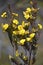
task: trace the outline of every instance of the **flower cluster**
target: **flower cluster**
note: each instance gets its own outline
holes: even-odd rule
[[[23,12],[25,18],[28,19],[32,16],[31,13],[31,8],[27,8],[25,12]]]
[[[7,16],[7,12],[3,12],[1,15],[2,18],[6,18]],[[11,12],[12,16],[16,17],[14,16],[18,17],[18,14],[16,13],[12,13]]]
[[[23,21],[22,24],[19,24],[19,21],[16,19],[15,18],[12,22],[12,24],[11,24],[13,29],[12,32],[12,36],[14,37],[14,41],[18,42],[16,43],[22,45],[26,44],[26,42],[32,42],[32,40],[35,36],[35,30],[36,32],[35,28],[33,31],[33,28],[31,34],[30,31],[28,29],[30,25],[30,22],[28,22],[28,23]],[[9,29],[10,25],[8,24],[2,24],[2,27],[4,31],[8,31],[6,30]],[[38,29],[42,29],[42,25],[40,24],[38,24]],[[25,28],[28,27],[27,29]]]
[[[28,7],[28,8],[27,7],[25,11],[23,11],[23,15],[24,15],[24,17],[27,21],[25,21],[24,20],[21,22],[21,25],[19,20],[15,18],[15,16],[18,17],[18,14],[17,13],[11,13],[12,17],[13,17],[12,21],[10,22],[10,24],[6,23],[4,24],[2,23],[2,28],[4,32],[8,32],[11,41],[13,41],[15,45],[17,45],[17,46],[19,45],[24,47],[26,47],[26,48],[30,46],[27,46],[28,45],[28,43],[31,45],[32,49],[33,50],[33,47],[35,49],[38,46],[36,42],[38,41],[36,40],[36,36],[38,33],[39,30],[41,30],[43,28],[42,25],[40,23],[39,24],[37,24],[37,27],[36,27],[33,25],[34,22],[33,22],[36,19],[36,15],[35,16],[33,14],[36,14],[39,9],[39,8],[34,8],[32,7],[32,8],[31,7]],[[6,18],[7,17],[7,12],[4,12],[4,13],[3,12],[1,16],[2,18]],[[18,50],[16,49],[16,57],[20,56]],[[27,60],[27,57],[25,56],[23,57],[23,60]],[[34,4],[32,2],[29,3]],[[12,40],[13,37],[13,40]],[[31,27],[33,27],[31,28]],[[11,58],[11,56],[10,57]],[[33,26],[32,25],[33,25]],[[13,43],[12,43],[13,44]],[[32,43],[32,44],[31,44]],[[26,47],[27,46],[27,47]]]
[[[14,39],[13,40],[16,44],[20,45],[24,46],[22,45],[28,44],[25,42],[33,42],[33,38],[35,37],[36,33],[34,32],[36,32],[41,29],[42,29],[42,25],[40,23],[37,25],[37,29],[36,29],[33,27],[30,33],[29,28],[31,26],[31,22],[28,22],[22,21],[20,25],[18,20],[14,18],[11,22],[11,24],[7,24],[6,22],[6,24],[2,24],[3,31],[7,31],[10,27],[12,30],[11,29],[12,35]],[[25,12],[23,12],[25,18],[27,19],[31,18],[30,17],[29,13],[30,15],[33,9],[29,8],[27,8]],[[8,13],[5,12],[0,16],[3,17]],[[18,15],[18,14],[13,13],[13,15],[19,16]]]
[[[23,13],[24,17],[26,20],[31,19],[35,19],[37,17],[33,16],[33,12],[36,13],[39,9],[40,8],[36,8],[36,9],[32,7],[33,8],[28,7],[25,12],[24,10]]]

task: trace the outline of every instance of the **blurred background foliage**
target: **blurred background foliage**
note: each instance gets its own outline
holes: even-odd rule
[[[0,65],[11,65],[10,61],[9,60],[8,55],[11,54],[11,56],[13,52],[12,51],[12,47],[11,47],[9,39],[7,33],[3,33],[1,27],[0,29]],[[21,13],[29,4],[28,5],[29,1],[30,0],[0,0],[0,16],[3,11],[7,11],[7,6],[9,2],[11,5],[11,9],[13,7],[12,11],[15,11],[19,13],[21,18],[20,22],[23,18]],[[42,30],[39,41],[38,40],[39,46],[37,52],[37,59],[35,64],[33,65],[43,65],[43,30]],[[38,15],[37,22],[41,22],[42,26],[43,24],[43,0],[38,0],[38,6],[40,9],[38,13]],[[4,22],[3,23],[6,21],[6,20],[7,19],[3,20],[0,18],[0,23]],[[9,20],[7,20],[7,21],[8,21]]]

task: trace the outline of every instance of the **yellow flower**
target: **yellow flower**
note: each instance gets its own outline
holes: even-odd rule
[[[25,29],[21,29],[19,32],[20,35],[24,35],[25,33]]]
[[[13,31],[13,35],[17,35],[18,33],[18,31]]]
[[[18,30],[22,30],[23,29],[22,25],[18,25]]]
[[[28,10],[25,11],[27,15],[28,13],[29,15],[29,11]]]
[[[27,42],[31,42],[32,39],[28,37],[27,39],[26,37]]]
[[[35,47],[38,47],[39,45],[37,43]]]
[[[7,13],[5,12],[0,16],[3,18],[7,17]]]
[[[31,8],[27,8],[26,10],[30,13],[31,12]]]
[[[12,13],[12,15],[17,16],[19,15],[16,13]]]
[[[30,4],[33,5],[33,3],[34,2],[30,1]]]
[[[32,28],[32,32],[37,32],[38,30],[39,29]]]
[[[12,27],[16,29],[18,27],[14,24],[12,24]]]
[[[18,25],[19,23],[17,19],[14,19],[13,22],[14,24]]]
[[[22,27],[25,27],[25,21],[22,21]]]
[[[23,11],[23,14],[26,15],[26,12]]]
[[[9,59],[13,58],[10,54],[9,56]]]
[[[31,18],[30,17],[30,15],[25,12],[23,12],[25,19]]]
[[[30,15],[28,14],[24,16],[26,18],[24,19],[29,19],[30,17]]]
[[[27,22],[27,23],[23,21],[22,22],[22,27],[25,27],[30,25],[30,22]]]
[[[24,32],[26,33],[24,34],[29,34],[29,30],[28,30]]]
[[[31,38],[33,38],[35,35],[35,33],[32,33],[28,36]]]
[[[20,41],[20,45],[24,45],[25,43],[25,39],[21,39]]]
[[[36,44],[36,45],[33,44],[34,47],[38,47],[40,45]]]
[[[32,6],[32,11],[35,12],[36,12],[40,9],[38,8],[33,8]]]
[[[31,15],[30,16],[30,19],[34,19],[36,18]]]
[[[35,10],[32,6],[32,11],[36,11]]]
[[[3,30],[8,30],[6,29],[10,26],[8,24],[4,24],[4,26],[2,23],[2,26]]]
[[[43,28],[41,24],[38,24],[39,29],[42,29]]]
[[[16,57],[20,56],[19,55],[19,53],[17,49],[16,51]]]
[[[24,26],[29,26],[30,24],[30,22],[28,22],[24,24],[26,25]]]
[[[22,58],[25,60],[29,59],[25,56]]]

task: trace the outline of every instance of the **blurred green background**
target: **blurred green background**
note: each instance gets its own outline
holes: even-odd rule
[[[9,54],[13,55],[13,53],[12,49],[13,49],[10,43],[7,33],[3,33],[1,27],[0,28],[0,65],[11,65],[11,61],[10,63],[8,56]],[[12,11],[16,12],[20,14],[21,20],[19,17],[20,21],[23,19],[22,12],[29,4],[28,5],[29,0],[0,0],[0,16],[2,12],[4,11],[8,11],[7,6],[9,2],[11,5],[11,7]],[[37,59],[34,65],[43,65],[43,29],[40,36],[40,37],[38,41],[39,46],[37,52],[36,59]],[[40,9],[38,13],[37,23],[38,22],[40,22],[43,26],[43,0],[37,0],[38,2],[38,6]],[[8,22],[10,22],[8,20],[10,19],[4,19],[4,20],[0,17],[0,25],[3,21],[3,23]],[[13,9],[12,10],[12,8],[13,8]]]

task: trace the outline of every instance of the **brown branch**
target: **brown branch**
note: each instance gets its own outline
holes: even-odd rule
[[[29,65],[30,65],[31,59],[32,47],[30,43],[29,55]],[[37,0],[31,0],[33,4],[32,3],[32,7],[36,9],[37,7]],[[30,20],[34,22],[31,22],[31,26],[34,27],[35,27],[35,21],[36,19],[32,20]],[[37,16],[37,12],[33,13],[33,16],[36,17]],[[32,65],[32,64],[31,63],[31,65]]]

